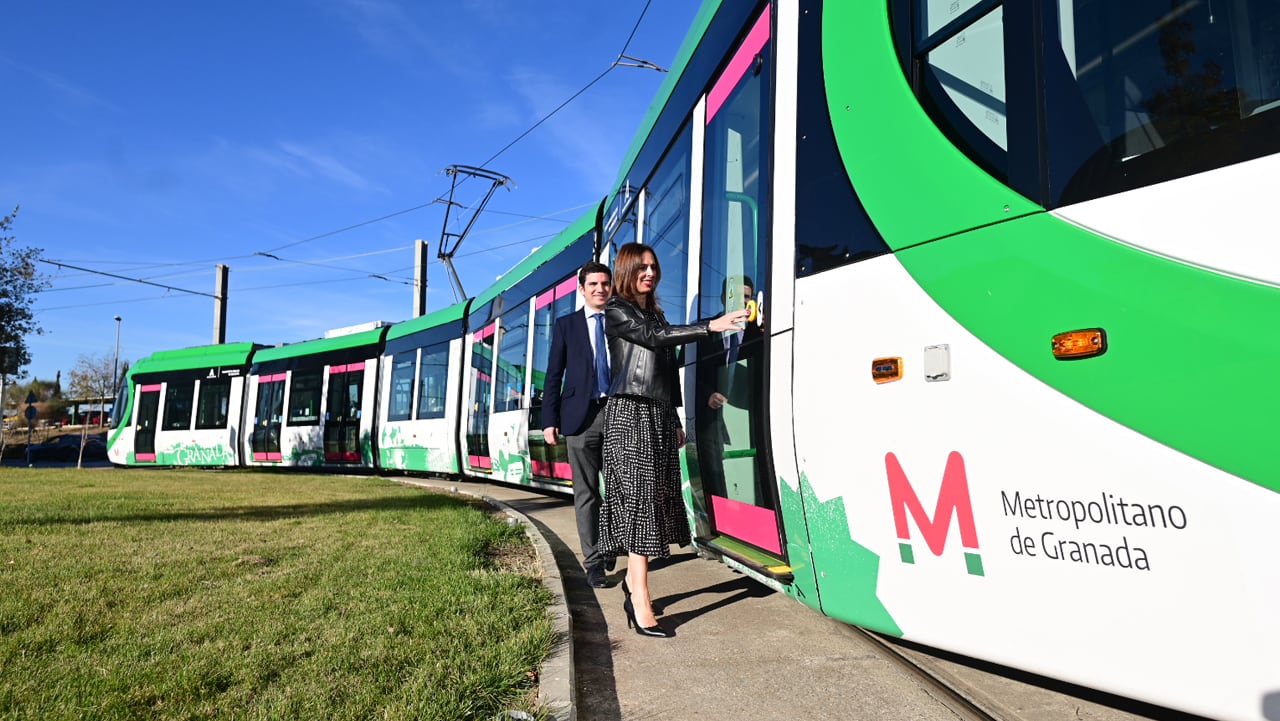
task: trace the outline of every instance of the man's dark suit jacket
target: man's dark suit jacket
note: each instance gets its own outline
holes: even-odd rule
[[[708,400],[715,391],[725,395],[730,405],[744,407],[752,390],[752,380],[745,368],[741,378],[735,378],[735,388],[725,386],[724,372],[727,365],[729,351],[725,345],[725,334],[714,334],[709,338],[698,343],[695,375],[696,403],[693,409],[696,427],[703,430],[713,424],[722,426],[719,431],[728,440],[720,420],[721,410],[708,408]],[[738,353],[738,360],[756,357],[761,351],[763,331],[756,323],[746,323]]]
[[[589,319],[585,308],[558,318],[554,324],[546,377],[542,413],[542,427],[559,427],[563,435],[576,435],[584,429],[592,400],[597,397],[593,352],[586,324]]]

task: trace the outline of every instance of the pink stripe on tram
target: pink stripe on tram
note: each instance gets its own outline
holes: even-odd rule
[[[723,73],[708,94],[706,124],[710,124],[713,118],[751,66],[756,55],[770,38],[770,7],[765,9]]]
[[[161,384],[149,384],[147,385],[143,385],[139,387],[139,392],[159,392],[161,389]]]
[[[554,301],[555,294],[554,289],[544,293],[536,298],[535,305],[535,310],[540,310]]]
[[[546,477],[551,477],[562,480],[572,480],[572,472],[570,464],[566,462],[552,462],[535,460],[531,462],[532,469],[535,474]]]
[[[781,556],[781,550],[777,527],[776,513],[770,510],[738,501],[712,495],[712,504],[715,521],[716,530]]]
[[[135,456],[135,462],[155,462],[156,458],[155,453],[136,453]]]
[[[577,291],[578,286],[576,276],[572,276],[556,286],[555,293],[557,298],[561,298],[571,296]]]

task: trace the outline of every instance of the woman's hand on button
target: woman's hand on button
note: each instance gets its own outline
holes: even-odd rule
[[[729,312],[711,321],[708,328],[713,332],[723,332],[732,329],[739,329],[739,325],[745,323],[750,312],[745,309],[741,309]]]

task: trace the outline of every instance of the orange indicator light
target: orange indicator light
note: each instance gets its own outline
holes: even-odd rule
[[[902,375],[902,357],[886,357],[874,359],[872,363],[872,378],[876,384],[887,383],[901,379]]]
[[[1052,350],[1054,357],[1060,360],[1071,360],[1095,357],[1105,353],[1107,346],[1105,329],[1097,328],[1065,332],[1054,335],[1052,341]]]

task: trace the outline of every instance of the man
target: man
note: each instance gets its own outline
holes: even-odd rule
[[[585,304],[583,309],[558,318],[553,327],[543,403],[543,436],[548,445],[557,445],[560,432],[565,436],[572,474],[576,520],[588,583],[595,588],[607,588],[606,571],[614,570],[615,558],[603,558],[598,549],[598,528],[601,499],[599,474],[601,470],[604,426],[603,406],[606,400],[610,381],[607,339],[604,334],[604,306],[611,294],[611,272],[606,265],[590,261],[578,272],[579,288]]]
[[[756,310],[742,330],[713,336],[697,345],[696,387],[694,413],[697,443],[696,447],[702,485],[706,492],[723,497],[733,497],[725,479],[724,464],[724,446],[735,440],[740,446],[758,448],[756,439],[731,438],[724,416],[726,405],[740,413],[750,413],[757,402],[754,375],[758,370],[751,365],[761,349],[763,332],[761,326],[763,319],[755,317]],[[741,293],[740,306],[750,308],[755,304],[753,282],[749,275],[726,279],[721,295],[722,304],[728,309],[730,293]],[[759,481],[752,484],[759,499]]]

